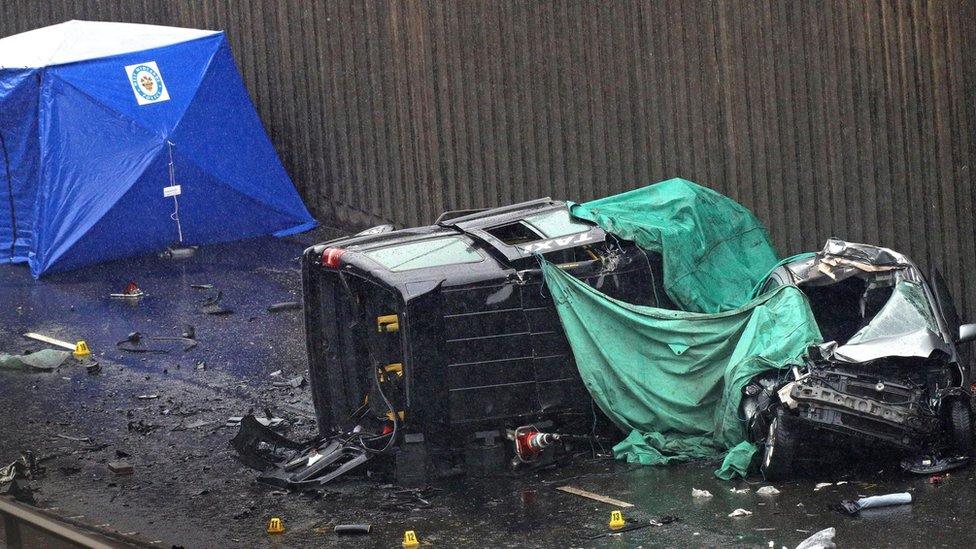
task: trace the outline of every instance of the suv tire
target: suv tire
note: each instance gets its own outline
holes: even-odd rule
[[[949,404],[949,424],[954,450],[960,454],[967,456],[972,456],[974,448],[973,421],[971,407],[963,400],[953,398]]]
[[[790,423],[787,413],[781,408],[777,408],[774,416],[770,423],[763,449],[762,458],[760,469],[766,481],[776,481],[788,479],[792,476],[793,462],[797,442],[795,434],[790,428]]]

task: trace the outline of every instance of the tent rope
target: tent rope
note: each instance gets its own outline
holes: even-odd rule
[[[171,141],[167,140],[169,159],[168,169],[169,173],[169,183],[170,187],[175,186],[175,169],[172,151],[174,145]],[[183,237],[181,225],[179,217],[179,206],[177,196],[173,194],[174,206],[175,208],[170,217],[176,222],[180,244],[183,244]]]

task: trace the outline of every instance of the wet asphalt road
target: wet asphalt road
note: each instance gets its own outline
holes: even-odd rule
[[[758,497],[761,478],[730,484],[711,477],[714,464],[692,464],[663,468],[642,467],[582,456],[569,466],[538,472],[439,483],[418,498],[365,479],[348,478],[316,494],[290,494],[254,482],[254,472],[240,466],[227,444],[236,430],[221,426],[228,416],[267,409],[291,422],[290,436],[301,437],[312,433],[313,414],[307,389],[272,388],[271,381],[306,373],[300,311],[267,313],[268,304],[300,298],[300,274],[295,259],[315,235],[280,240],[265,239],[205,248],[194,258],[182,261],[143,258],[98,266],[34,282],[24,266],[0,266],[0,350],[13,353],[45,347],[20,336],[29,330],[68,340],[86,339],[104,368],[95,376],[71,361],[52,374],[0,370],[0,463],[7,464],[26,448],[44,458],[45,474],[34,482],[38,504],[75,520],[138,536],[159,546],[214,547],[299,546],[398,547],[404,529],[416,530],[424,546],[660,547],[711,546],[792,547],[817,530],[834,525],[839,547],[971,547],[976,545],[976,485],[971,468],[954,472],[937,483],[902,475],[893,464],[869,462],[853,468],[827,465],[808,478],[778,485],[779,496]],[[554,490],[565,483],[636,504],[624,516],[637,523],[671,514],[680,521],[602,538],[612,507]],[[200,345],[187,352],[173,345],[166,354],[132,354],[117,350],[115,343],[133,331],[162,336],[178,335],[185,322],[194,325]],[[839,500],[897,491],[912,492],[914,504],[847,517],[834,510]],[[341,522],[370,522],[374,531],[366,538],[337,538],[331,528]],[[223,291],[222,304],[235,312],[221,317],[200,314],[198,305],[217,290]],[[132,279],[149,295],[136,304],[109,299],[107,294],[120,291]],[[127,454],[136,474],[118,478],[106,468],[118,450]],[[283,517],[287,532],[271,538],[263,530],[270,516]],[[693,500],[692,487],[710,490],[712,499]],[[737,520],[726,516],[737,507],[754,513]],[[816,482],[847,482],[814,491]],[[195,290],[190,284],[214,284],[215,290]]]

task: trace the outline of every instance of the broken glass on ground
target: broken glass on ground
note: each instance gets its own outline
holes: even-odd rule
[[[0,353],[0,369],[16,369],[31,370],[50,371],[59,367],[71,354],[71,352],[52,349],[44,349],[29,354],[21,355],[13,355]]]

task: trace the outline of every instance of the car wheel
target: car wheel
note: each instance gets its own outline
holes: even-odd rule
[[[972,413],[970,407],[963,401],[959,399],[952,399],[949,404],[949,416],[951,433],[954,449],[959,453],[968,456],[973,455],[974,445],[974,438],[972,426]]]
[[[768,433],[765,441],[760,469],[765,479],[769,481],[776,481],[788,479],[792,474],[793,462],[796,444],[796,437],[790,428],[786,412],[779,407],[769,425]]]

